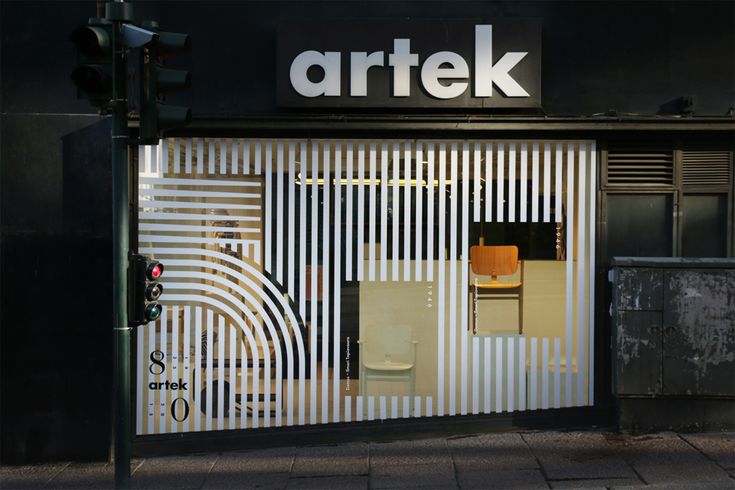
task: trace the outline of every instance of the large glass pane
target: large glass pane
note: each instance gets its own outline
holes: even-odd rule
[[[650,257],[667,257],[672,255],[672,245],[673,241],[672,228],[672,195],[668,194],[607,194],[607,231],[608,259],[617,256]]]
[[[683,220],[682,244],[683,246],[682,255],[686,257],[726,257],[727,237],[727,194],[719,195],[684,195],[682,200]]]

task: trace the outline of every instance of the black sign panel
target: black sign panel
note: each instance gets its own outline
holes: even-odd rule
[[[541,105],[541,26],[538,20],[504,20],[477,21],[452,20],[440,21],[392,20],[386,21],[290,21],[279,24],[277,54],[277,93],[279,106],[307,108],[533,108]]]

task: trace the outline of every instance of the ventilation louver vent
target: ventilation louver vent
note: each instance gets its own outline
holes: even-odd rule
[[[673,149],[663,147],[649,147],[620,145],[609,147],[608,154],[607,183],[613,185],[654,185],[669,186],[673,185]]]
[[[690,148],[682,151],[682,179],[684,186],[691,187],[723,187],[728,188],[730,184],[731,173],[730,166],[730,152],[726,149],[714,149],[710,148],[694,149]]]

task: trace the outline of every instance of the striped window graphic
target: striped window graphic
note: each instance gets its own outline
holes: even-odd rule
[[[594,140],[393,140],[251,139],[201,137],[164,139],[156,146],[139,147],[139,251],[165,263],[162,318],[136,330],[136,431],[137,435],[537,410],[594,404],[593,310],[595,233],[596,151]]]

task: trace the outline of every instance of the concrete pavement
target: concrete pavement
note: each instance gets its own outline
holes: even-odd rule
[[[663,433],[635,436],[589,431],[568,432],[523,432],[488,434],[383,443],[347,443],[335,445],[296,447],[135,460],[132,466],[132,487],[144,489],[399,489],[410,488],[433,489],[546,489],[550,488],[629,489],[735,489],[735,433],[687,434]],[[30,466],[5,466],[0,469],[0,489],[72,489],[113,488],[113,470],[111,465],[100,463],[61,463]]]

